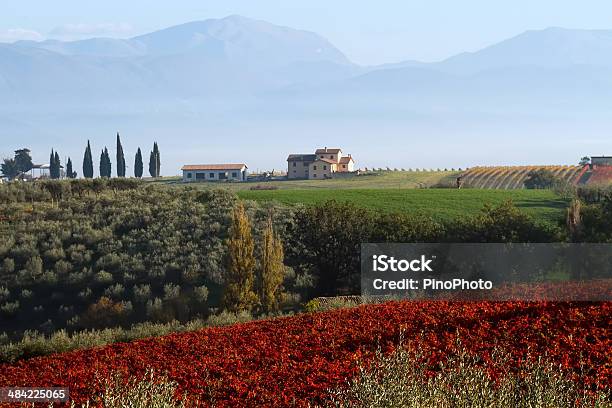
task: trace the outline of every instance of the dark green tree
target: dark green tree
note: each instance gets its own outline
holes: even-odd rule
[[[51,149],[51,154],[49,157],[49,177],[53,179],[53,180],[57,180],[60,176],[60,169],[59,154]]]
[[[22,172],[24,173],[29,171],[32,169],[33,165],[32,159],[30,154],[30,150],[26,148],[23,148],[15,151],[15,157],[14,161],[18,172]]]
[[[94,173],[93,166],[93,158],[91,150],[91,148],[89,140],[88,139],[87,145],[84,156],[83,165],[83,176],[86,178],[93,178]]]
[[[69,157],[66,164],[66,177],[70,178],[71,179],[75,179],[77,176],[77,174],[74,170],[73,172],[73,167],[72,162],[70,157]]]
[[[149,173],[151,176],[152,177],[157,177],[156,172],[155,159],[154,152],[152,151],[150,152],[149,167]]]
[[[161,174],[161,158],[159,148],[157,142],[155,142],[153,151],[154,150],[156,166],[156,172],[158,178]]]
[[[15,159],[10,158],[6,158],[0,166],[0,169],[2,173],[2,175],[10,180],[14,179],[19,173],[19,171],[16,164]]]
[[[583,167],[590,164],[591,160],[590,157],[586,156],[585,156],[581,158],[579,162],[579,165]]]
[[[149,167],[149,172],[151,176],[155,178],[160,176],[160,152],[158,147],[157,142],[155,142],[153,148],[153,149],[150,154]]]
[[[533,170],[528,173],[527,177],[524,182],[525,188],[530,189],[548,189],[552,188],[557,180],[554,174],[550,170],[544,169],[539,169],[537,170]]]
[[[50,156],[49,167],[49,175],[51,179],[59,179],[61,175],[61,165],[60,161],[59,154],[52,149]]]
[[[126,173],[126,165],[125,160],[124,153],[121,142],[119,133],[117,133],[116,148],[117,171],[117,176],[120,177],[125,177]]]
[[[143,174],[143,162],[142,153],[140,148],[138,148],[135,158],[134,170],[134,174],[136,178],[141,178]]]
[[[52,149],[50,154],[49,163],[49,177],[52,179],[54,179],[55,163],[55,159],[54,150]]]
[[[101,154],[100,159],[100,177],[106,178],[110,178],[112,174],[112,166],[107,148],[105,147]]]
[[[56,179],[60,179],[61,177],[61,163],[59,155],[59,154],[56,150],[54,157],[55,169],[55,173]]]

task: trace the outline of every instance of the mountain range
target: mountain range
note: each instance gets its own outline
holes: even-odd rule
[[[198,134],[213,132],[249,144],[253,135],[272,144],[283,140],[282,152],[306,149],[312,143],[326,143],[334,135],[333,143],[345,143],[372,154],[379,163],[385,153],[369,148],[366,134],[354,128],[384,129],[388,143],[417,146],[428,151],[439,147],[436,143],[452,145],[453,137],[483,139],[485,133],[502,135],[512,123],[519,139],[531,140],[539,131],[542,145],[551,139],[558,126],[563,131],[553,139],[569,145],[554,150],[565,159],[575,152],[566,122],[568,116],[582,118],[594,149],[612,149],[602,137],[611,127],[606,114],[612,107],[612,30],[583,30],[556,28],[529,31],[475,52],[464,53],[433,63],[407,61],[377,66],[359,66],[321,35],[237,16],[192,22],[127,39],[94,38],[80,41],[22,41],[0,45],[0,146],[20,137],[36,138],[36,145],[52,137],[67,145],[82,139],[84,133],[120,128],[135,132],[134,146],[152,135],[163,143],[169,129],[180,129],[188,145],[196,142]],[[217,157],[230,159],[230,152],[217,145],[207,148]],[[430,139],[429,144],[405,136],[416,131]],[[285,135],[297,127],[300,137],[287,144]],[[183,159],[178,150],[170,153],[178,165]],[[262,152],[258,163],[264,166],[271,157]],[[528,156],[519,154],[511,160],[525,160]],[[310,143],[303,140],[302,135],[313,135]],[[251,126],[252,134],[244,134],[245,125]],[[466,154],[465,158],[477,159],[477,155]],[[448,134],[455,123],[455,135]],[[198,161],[213,161],[208,156]]]

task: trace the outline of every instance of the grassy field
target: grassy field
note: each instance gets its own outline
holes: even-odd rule
[[[556,222],[563,219],[564,213],[567,203],[552,192],[547,190],[488,190],[466,189],[459,190],[453,189],[350,189],[340,190],[326,189],[312,190],[300,189],[302,190],[238,191],[239,196],[244,199],[263,201],[275,200],[287,204],[314,204],[331,200],[352,202],[360,206],[382,211],[395,212],[411,212],[429,215],[437,219],[449,219],[464,215],[477,213],[485,203],[498,204],[511,198],[515,205],[535,217],[548,221]]]
[[[437,219],[449,219],[468,214],[475,214],[487,203],[495,205],[510,199],[519,207],[535,217],[548,221],[556,222],[563,219],[567,203],[551,191],[535,190],[450,189],[424,188],[439,185],[453,186],[459,171],[384,171],[374,174],[362,175],[345,179],[315,180],[297,180],[262,182],[230,183],[208,182],[188,184],[183,183],[177,178],[167,178],[159,179],[153,182],[173,187],[183,187],[187,185],[197,189],[226,189],[237,192],[241,198],[260,201],[269,201],[274,200],[287,204],[314,204],[334,199],[338,201],[346,201],[377,210],[391,212],[411,212],[429,215]],[[274,186],[278,190],[250,190],[257,186],[269,187]]]
[[[207,182],[187,184],[199,189],[224,188],[236,191],[247,190],[259,185],[267,187],[272,186],[284,190],[320,189],[324,190],[329,189],[404,189],[424,187],[429,187],[439,184],[453,185],[459,172],[455,171],[425,171],[421,172],[411,171],[384,171],[379,173],[356,176],[351,178],[341,179],[315,180],[296,180],[261,182],[231,183],[219,182]],[[180,182],[180,178],[164,178],[153,181],[155,183],[162,183],[172,186],[182,186],[187,185]]]

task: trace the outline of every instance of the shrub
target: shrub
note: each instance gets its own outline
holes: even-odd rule
[[[0,313],[8,317],[11,317],[15,315],[19,310],[20,304],[17,300],[13,302],[7,302],[1,305],[0,308]]]
[[[557,180],[554,174],[550,170],[544,169],[537,169],[529,172],[524,182],[525,188],[530,189],[548,189],[553,187]]]
[[[128,403],[130,408],[179,408],[186,407],[186,400],[178,401],[175,396],[177,392],[177,384],[162,376],[156,376],[153,371],[148,371],[142,379],[134,378],[126,380],[121,375],[115,375],[111,380],[107,381],[104,393],[101,398],[104,408],[124,408]]]
[[[333,391],[329,405],[340,408],[401,408],[405,407],[424,408],[434,407],[447,408],[454,407],[499,408],[513,407],[522,408],[540,408],[611,407],[609,400],[611,396],[608,391],[591,394],[581,389],[579,384],[561,373],[558,367],[540,360],[528,363],[517,372],[507,374],[503,377],[496,380],[492,378],[487,370],[482,367],[481,359],[464,351],[438,366],[433,373],[423,356],[416,352],[401,347],[390,355],[384,355],[379,349],[375,360],[368,368],[361,365],[359,375],[349,382],[346,388]],[[496,356],[501,362],[509,358],[498,352]]]
[[[145,303],[149,300],[151,296],[151,292],[150,285],[148,284],[143,284],[141,285],[135,285],[132,290],[133,290],[133,298],[135,302],[140,303]]]

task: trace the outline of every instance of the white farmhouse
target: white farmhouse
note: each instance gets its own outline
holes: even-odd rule
[[[248,167],[242,163],[237,164],[212,164],[190,165],[184,165],[181,170],[183,171],[183,182],[217,181],[226,181],[230,180],[235,181],[247,181],[247,171]]]

